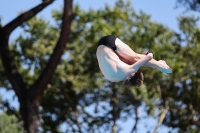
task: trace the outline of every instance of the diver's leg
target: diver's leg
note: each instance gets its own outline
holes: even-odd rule
[[[128,45],[123,42],[118,38],[117,39],[116,37],[115,44],[117,48],[116,47],[116,52],[119,58],[126,63],[130,65],[134,64],[134,63],[143,58],[147,56],[146,55],[145,53],[141,54],[139,54],[133,51]],[[150,62],[145,63],[145,67],[146,66],[154,68],[158,68],[159,66],[159,62],[153,59],[149,61]]]
[[[116,38],[115,42],[116,48],[117,46],[116,52],[119,57],[121,57],[121,58],[123,62],[123,59],[130,62],[129,64],[132,63],[132,64],[136,62],[141,58],[142,58],[142,55],[136,53],[126,44],[120,40],[121,39]]]

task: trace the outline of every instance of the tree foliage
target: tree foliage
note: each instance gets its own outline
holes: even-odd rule
[[[19,121],[18,120],[16,116],[14,114],[10,115],[6,114],[3,110],[2,107],[3,109],[3,101],[1,95],[0,97],[0,108],[2,109],[0,115],[0,132],[3,133],[23,133],[24,131],[22,125],[23,127],[23,123]]]
[[[0,132],[3,133],[23,133],[23,124],[18,122],[17,118],[13,115],[9,116],[11,115],[7,115],[4,113],[2,114],[1,112],[0,117],[1,121],[0,122]]]
[[[166,120],[167,125],[180,128],[180,132],[195,132],[200,131],[199,126],[200,128],[199,121],[200,98],[199,77],[199,71],[198,69],[200,61],[197,54],[199,53],[199,49],[200,45],[199,41],[200,37],[199,35],[200,29],[197,25],[198,19],[194,17],[180,17],[179,20],[181,33],[179,33],[179,37],[181,46],[182,46],[181,50],[177,53],[179,56],[179,58],[176,58],[177,66],[179,63],[179,67],[176,67],[176,71],[174,73],[173,86],[166,92],[166,96],[170,99],[170,113],[167,115]],[[174,93],[169,93],[169,92],[173,92]]]
[[[184,6],[188,12],[190,10],[194,11],[198,11],[199,13],[200,9],[200,0],[176,0],[176,4],[177,3],[176,5],[179,6],[177,7]]]

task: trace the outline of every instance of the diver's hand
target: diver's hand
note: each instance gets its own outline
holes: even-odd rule
[[[153,53],[148,53],[147,56],[150,56],[148,57],[153,58]]]
[[[152,58],[153,58],[153,53],[152,52],[144,51],[146,52],[142,52],[142,54],[149,56]]]
[[[168,75],[170,73],[172,73],[172,69],[167,65],[165,61],[161,60],[159,60],[158,63],[158,68],[163,74]]]

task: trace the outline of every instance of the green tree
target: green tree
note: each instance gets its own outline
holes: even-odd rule
[[[157,48],[161,49],[172,50],[169,41],[173,34],[173,32],[161,25],[150,21],[150,17],[142,12],[138,16],[132,7],[130,2],[125,3],[120,0],[116,2],[114,9],[106,5],[104,9],[84,11],[77,6],[75,8],[76,17],[73,22],[69,39],[65,53],[45,91],[42,100],[40,112],[42,128],[41,132],[45,132],[49,131],[54,132],[60,132],[59,125],[63,123],[67,123],[67,131],[78,132],[96,132],[111,131],[114,133],[121,130],[121,126],[116,124],[119,119],[125,121],[134,114],[135,119],[138,121],[138,108],[144,100],[148,106],[147,106],[146,110],[152,114],[155,106],[151,101],[152,98],[158,98],[158,95],[154,89],[147,90],[147,87],[143,86],[138,91],[133,88],[124,88],[123,83],[112,83],[105,80],[98,67],[95,53],[96,51],[98,39],[104,35],[112,34],[120,38],[136,51],[141,52],[147,48],[152,50]],[[34,18],[22,25],[24,32],[11,46],[13,54],[17,55],[15,59],[20,72],[25,80],[27,84],[33,84],[44,68],[45,68],[47,60],[49,59],[55,45],[55,39],[59,37],[58,32],[61,26],[61,21],[62,11],[54,11],[53,15],[57,25],[53,26],[41,18]],[[152,84],[148,86],[153,86],[152,78],[161,78],[163,75],[156,70],[154,70],[149,73],[155,76],[146,76]],[[86,111],[87,107],[90,107],[94,105],[94,110],[95,116]],[[133,131],[137,129],[137,122],[133,126]],[[161,46],[162,43],[166,43],[164,47]],[[160,82],[153,80],[155,84]],[[156,58],[160,58],[158,53]]]
[[[138,109],[143,104],[144,110],[150,116],[154,116],[158,121],[153,132],[156,132],[160,124],[175,128],[180,132],[198,132],[199,110],[199,74],[198,70],[199,66],[198,52],[199,44],[199,28],[197,25],[198,19],[191,17],[179,17],[181,33],[176,33],[163,25],[151,21],[149,16],[142,12],[136,14],[129,1],[118,0],[112,9],[107,4],[103,9],[83,11],[77,4],[74,8],[76,15],[72,24],[71,30],[66,48],[59,49],[64,51],[64,55],[58,60],[58,65],[53,75],[44,91],[39,112],[41,132],[50,132],[54,133],[63,132],[80,132],[85,133],[100,132],[120,132],[123,128],[117,123],[119,120],[124,121],[130,118],[135,119],[131,132],[137,131],[137,127],[139,118]],[[122,82],[118,83],[111,83],[104,78],[99,69],[96,58],[96,50],[98,41],[102,36],[112,34],[118,37],[130,46],[134,51],[139,52],[146,50],[153,51],[155,60],[163,59],[173,68],[173,73],[166,77],[156,69],[142,68],[145,78],[144,86],[138,89],[132,88],[125,88]],[[52,57],[53,50],[60,35],[62,23],[63,10],[55,10],[52,15],[56,25],[52,25],[42,18],[35,17],[28,21],[23,23],[22,28],[24,32],[18,37],[16,41],[11,43],[9,47],[12,52],[17,67],[27,85],[31,85],[35,83],[42,72],[46,68],[48,60]],[[12,89],[6,77],[5,72],[0,66],[1,78],[1,86]],[[67,131],[61,131],[60,124],[66,124]],[[158,115],[155,110],[159,111]]]

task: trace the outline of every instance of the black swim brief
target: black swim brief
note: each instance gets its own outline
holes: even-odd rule
[[[109,36],[105,36],[100,39],[98,43],[98,46],[103,45],[104,45],[110,48],[115,51],[117,48],[115,43],[116,37],[112,35],[107,35]]]

